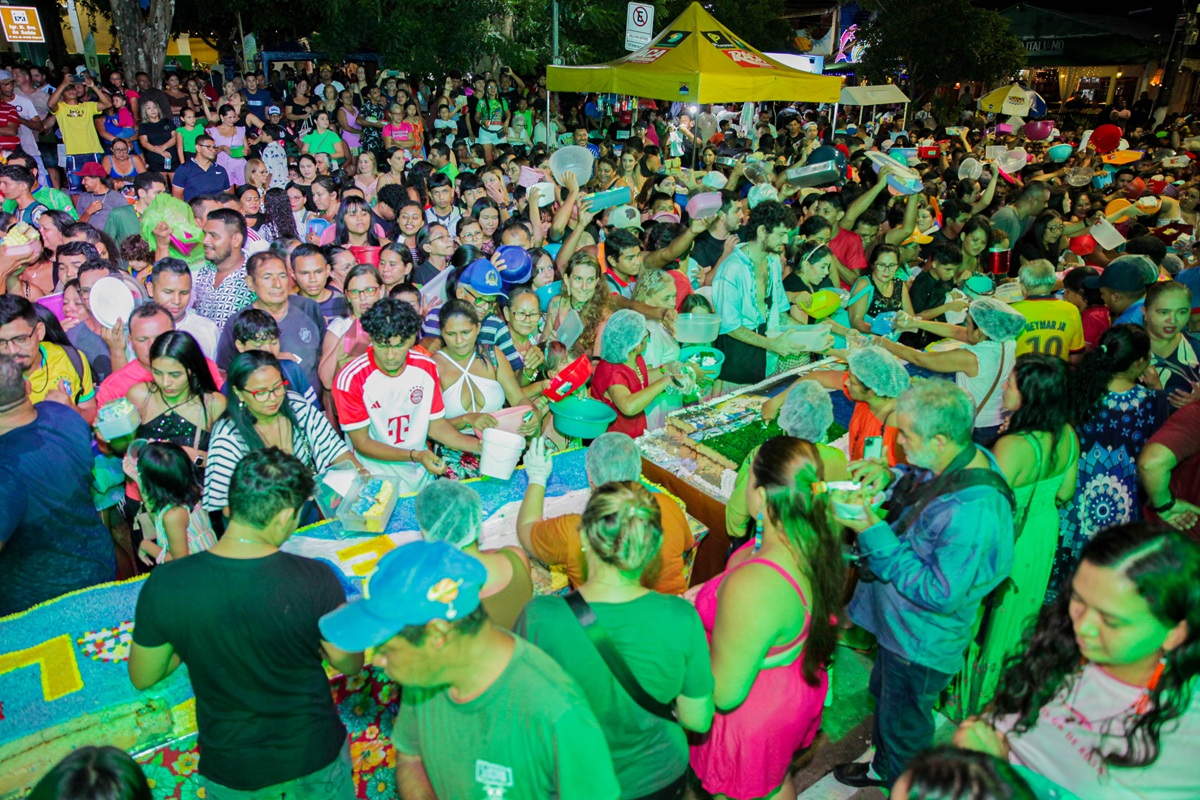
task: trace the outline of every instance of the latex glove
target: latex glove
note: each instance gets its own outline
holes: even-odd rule
[[[552,472],[552,461],[550,455],[547,451],[547,443],[544,437],[534,438],[524,456],[525,469],[528,482],[532,485],[539,485],[545,487]]]

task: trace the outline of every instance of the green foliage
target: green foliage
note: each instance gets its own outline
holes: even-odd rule
[[[865,5],[879,13],[859,30],[859,40],[867,45],[862,67],[870,82],[879,83],[908,74],[910,82],[910,96],[916,102],[941,87],[960,81],[1000,82],[1011,77],[1024,65],[1025,51],[1019,39],[1008,32],[1008,21],[997,12],[974,7],[968,0],[926,0],[916,3],[905,0],[865,0]]]

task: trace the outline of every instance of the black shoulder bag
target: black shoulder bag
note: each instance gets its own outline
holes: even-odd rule
[[[607,632],[599,623],[594,611],[578,591],[573,591],[564,598],[581,626],[617,681],[631,698],[646,711],[667,720],[674,722],[676,718],[671,705],[661,703],[646,692],[637,680],[613,643]]]

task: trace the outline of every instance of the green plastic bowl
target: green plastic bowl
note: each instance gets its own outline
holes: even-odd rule
[[[712,347],[704,346],[691,346],[682,348],[679,355],[679,361],[688,362],[693,356],[709,356],[715,359],[716,363],[712,366],[701,368],[715,375],[719,373],[725,360],[724,353]]]
[[[549,405],[553,416],[555,429],[565,436],[582,439],[594,439],[607,431],[609,426],[617,417],[616,411],[604,403],[591,398],[571,396]]]

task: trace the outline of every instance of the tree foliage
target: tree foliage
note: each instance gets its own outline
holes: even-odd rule
[[[1025,50],[1020,41],[1008,31],[1008,20],[996,12],[972,6],[968,0],[869,0],[868,5],[876,10],[874,17],[859,30],[858,38],[866,47],[861,66],[867,78],[874,83],[900,79],[907,74],[912,100],[923,100],[939,88],[960,81],[997,82],[1012,77],[1025,63]]]

